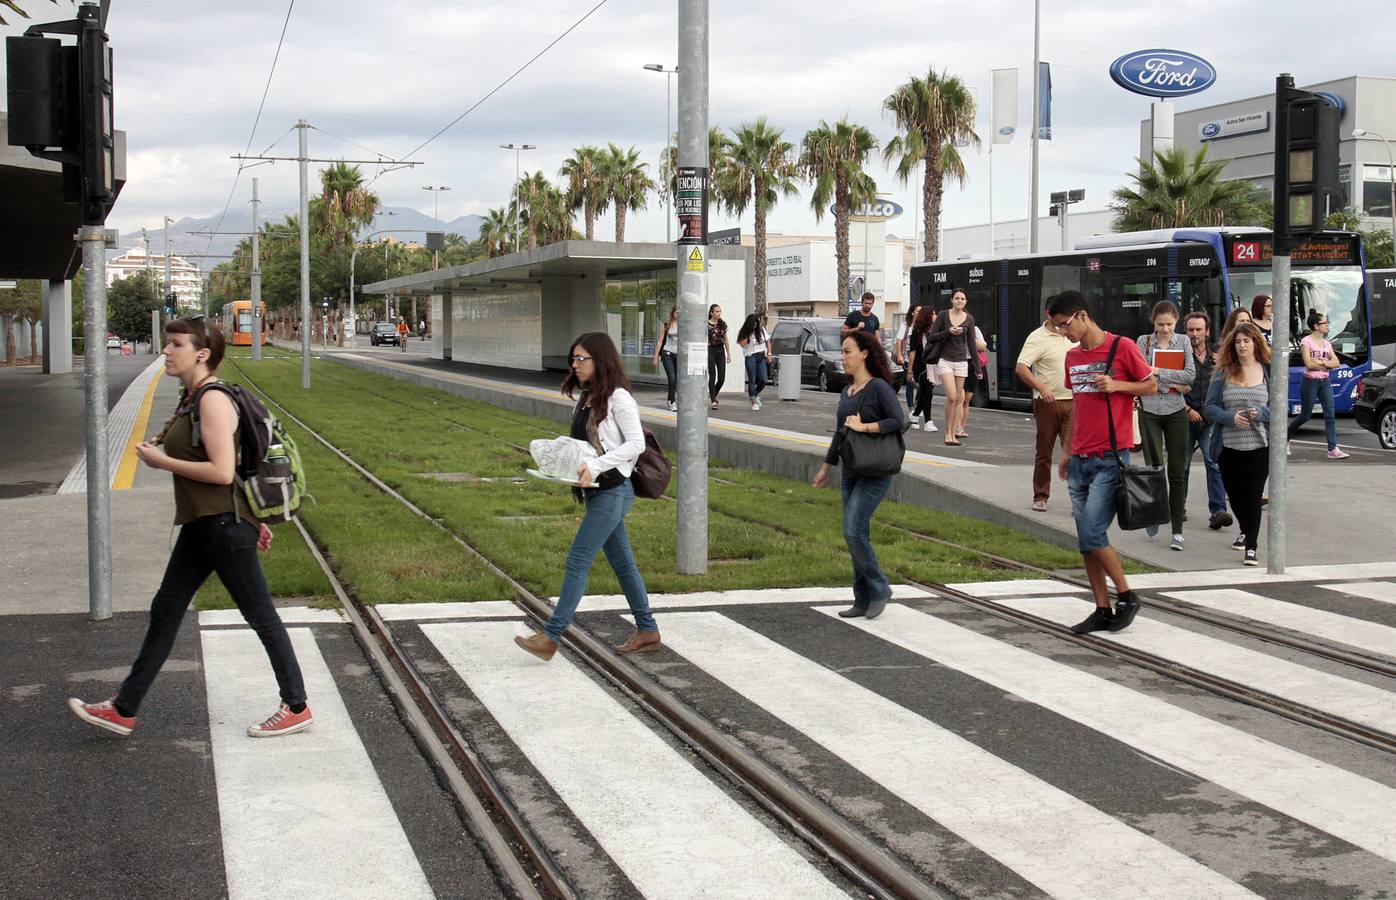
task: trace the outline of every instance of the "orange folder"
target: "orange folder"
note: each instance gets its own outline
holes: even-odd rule
[[[1185,350],[1155,349],[1153,353],[1153,366],[1160,369],[1181,370],[1186,368]]]

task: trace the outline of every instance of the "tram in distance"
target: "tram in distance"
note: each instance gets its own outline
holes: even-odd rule
[[[911,269],[909,310],[928,302],[938,310],[947,309],[954,290],[965,289],[970,313],[985,336],[989,354],[987,397],[991,404],[1027,408],[1031,403],[1031,391],[1013,372],[1027,335],[1042,324],[1046,298],[1069,288],[1079,291],[1087,298],[1094,320],[1105,330],[1131,339],[1153,330],[1148,314],[1159,299],[1173,300],[1184,314],[1198,310],[1210,316],[1213,343],[1233,307],[1249,308],[1256,294],[1273,295],[1271,264],[1273,238],[1268,228],[1221,227],[1160,230],[1091,236],[1069,251],[915,264]],[[1329,337],[1343,365],[1332,371],[1336,412],[1351,412],[1360,376],[1373,368],[1368,292],[1360,239],[1355,233],[1335,232],[1299,244],[1291,250],[1291,299],[1290,413],[1297,413],[1303,368],[1298,341],[1307,333],[1306,318],[1312,308],[1326,314],[1331,324]]]
[[[252,346],[253,322],[252,304],[250,300],[236,300],[228,303],[223,307],[221,325],[227,342],[234,346]],[[265,314],[261,318],[263,346],[270,343]],[[262,311],[265,313],[265,304]]]

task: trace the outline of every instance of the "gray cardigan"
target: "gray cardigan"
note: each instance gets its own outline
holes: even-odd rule
[[[1168,390],[1172,385],[1192,386],[1196,374],[1194,358],[1190,341],[1186,335],[1175,332],[1169,345],[1156,344],[1154,334],[1150,333],[1137,339],[1137,344],[1147,363],[1152,365],[1151,350],[1156,349],[1179,350],[1184,354],[1185,366],[1183,370],[1160,370],[1158,377],[1159,393],[1140,397],[1140,410],[1156,415],[1168,415],[1183,410],[1185,406],[1184,395]]]

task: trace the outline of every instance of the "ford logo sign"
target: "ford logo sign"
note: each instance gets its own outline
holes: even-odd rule
[[[1220,133],[1221,129],[1221,125],[1216,122],[1208,122],[1202,126],[1201,132],[1203,137],[1214,137]]]
[[[1162,49],[1136,51],[1116,59],[1110,66],[1110,75],[1117,84],[1129,91],[1143,95],[1164,98],[1180,97],[1201,92],[1214,84],[1217,77],[1215,68],[1201,57],[1181,51]]]
[[[999,135],[1009,136],[1015,134],[1017,128],[1013,126],[1005,126],[999,129]]]

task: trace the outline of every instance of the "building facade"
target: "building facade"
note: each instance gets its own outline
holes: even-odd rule
[[[109,288],[115,280],[150,270],[158,282],[163,282],[166,262],[164,254],[147,254],[143,248],[134,248],[106,262],[106,281]],[[171,290],[178,296],[180,306],[202,308],[203,288],[202,274],[198,267],[176,255],[171,255],[170,260],[170,274]]]

